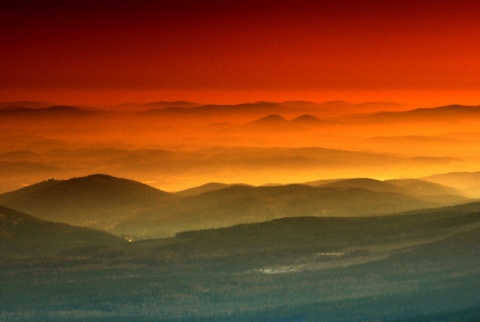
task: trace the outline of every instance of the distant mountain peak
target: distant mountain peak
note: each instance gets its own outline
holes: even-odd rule
[[[321,122],[318,118],[310,114],[305,114],[291,120],[291,122],[309,124],[315,124]]]
[[[286,119],[281,116],[277,114],[273,114],[266,116],[255,121],[250,124],[276,124],[289,122]]]

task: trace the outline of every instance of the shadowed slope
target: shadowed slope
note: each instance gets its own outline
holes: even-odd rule
[[[288,185],[286,186],[261,187],[235,186],[181,199],[172,200],[145,212],[141,213],[134,219],[119,224],[114,230],[118,235],[123,233],[146,237],[165,236],[171,235],[179,231],[229,226],[241,223],[257,222],[285,217],[310,216],[364,216],[374,214],[385,214],[433,206],[438,204],[403,194],[393,192],[379,191],[348,187],[313,187],[305,185]]]
[[[160,203],[171,196],[170,194],[131,180],[115,178],[107,175],[93,175],[85,177],[72,179],[64,181],[49,181],[0,196],[1,204],[11,208],[30,213],[43,219],[63,222],[71,224],[100,227],[106,228],[119,220],[127,218],[137,211]]]
[[[45,221],[29,215],[4,207],[0,206],[0,258],[4,260],[17,259],[35,257],[45,257],[56,256],[69,249],[80,247],[98,247],[105,246],[120,245],[126,241],[122,239],[108,234],[104,232],[96,231],[88,228],[76,227],[64,224]]]

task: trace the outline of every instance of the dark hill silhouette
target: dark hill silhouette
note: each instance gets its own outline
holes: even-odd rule
[[[285,106],[301,112],[323,118],[334,118],[352,115],[370,114],[381,111],[386,111],[405,110],[405,106],[399,103],[387,102],[365,102],[356,104],[338,100],[336,101],[328,101],[320,103],[307,102],[303,101],[292,101],[282,102],[281,104]]]
[[[11,102],[0,102],[0,109],[9,109],[14,108],[12,109],[21,108],[33,108],[31,109],[45,108],[53,105],[50,104],[45,102],[21,101],[13,101]]]
[[[276,114],[272,114],[255,121],[251,123],[268,124],[276,124],[283,123],[287,122],[287,120],[281,116]]]
[[[326,252],[326,256],[331,256],[331,252],[344,252],[347,261],[351,257],[368,255],[370,246],[374,252],[395,251],[396,247],[384,247],[392,243],[400,243],[400,247],[412,252],[412,243],[419,245],[426,244],[447,238],[456,234],[479,229],[480,219],[480,201],[466,204],[448,207],[424,209],[388,215],[360,217],[297,217],[281,218],[255,223],[238,224],[228,227],[179,232],[173,237],[162,239],[155,239],[128,244],[128,248],[119,253],[123,260],[162,261],[167,258],[171,260],[189,262],[194,258],[210,258],[223,257],[234,262],[237,270],[243,261],[236,256],[246,256],[244,260],[262,263],[278,260],[293,263],[306,260],[303,256],[314,253],[318,258],[318,252]],[[86,256],[95,256],[95,252],[91,253],[87,251],[77,253]],[[382,248],[374,250],[376,244]]]
[[[0,206],[0,259],[7,260],[37,257],[50,257],[59,255],[68,250],[83,247],[98,247],[120,245],[126,242],[125,240],[102,232],[86,228],[72,226],[65,224],[46,221],[37,218],[2,206]]]
[[[48,181],[10,193],[0,195],[1,204],[11,208],[30,213],[43,219],[68,223],[77,225],[106,228],[116,222],[130,217],[135,212],[158,204],[169,198],[170,194],[132,180],[122,179],[104,175],[90,175],[90,176],[61,181]]]
[[[314,126],[319,125],[325,123],[313,115],[307,114],[305,114],[291,120],[290,121],[291,125],[292,124],[303,126]]]
[[[26,118],[32,118],[40,120],[51,118],[78,118],[83,117],[90,116],[94,114],[94,112],[81,109],[77,107],[69,106],[52,106],[39,108],[35,108],[19,107],[11,106],[7,108],[0,109],[0,115],[10,120],[14,120]]]
[[[456,119],[462,119],[467,121],[471,118],[476,118],[480,117],[480,106],[450,105],[446,106],[427,108],[421,108],[412,110],[395,112],[380,112],[369,115],[357,117],[359,121],[379,121],[383,122],[392,121],[400,121],[413,122],[418,121],[422,122],[441,121]]]
[[[59,106],[53,106],[38,108],[34,108],[15,106],[7,106],[2,109],[5,111],[12,112],[35,113],[37,114],[42,113],[78,113],[83,111],[77,107],[69,106],[57,105]]]
[[[58,112],[65,113],[75,113],[82,112],[82,110],[76,107],[70,106],[66,106],[60,105],[58,106],[53,106],[36,110],[39,112],[60,113]]]
[[[127,258],[156,260],[162,263],[187,263],[190,271],[193,259],[200,265],[206,259],[215,260],[214,268],[221,271],[230,270],[245,272],[253,268],[270,267],[269,273],[275,273],[275,265],[280,265],[278,271],[299,273],[304,270],[318,270],[359,265],[380,260],[378,268],[382,269],[385,260],[392,255],[398,259],[400,254],[415,251],[427,245],[429,250],[433,250],[432,245],[444,245],[450,251],[460,254],[468,248],[478,251],[477,243],[451,244],[446,241],[452,238],[458,241],[462,239],[464,234],[477,234],[477,241],[480,221],[480,202],[456,206],[420,210],[386,216],[352,217],[345,218],[333,217],[305,217],[283,218],[257,223],[242,224],[223,228],[180,232],[174,237],[165,239],[144,241],[131,244],[132,247],[121,254]],[[450,257],[442,257],[443,251],[440,247],[428,254],[420,250],[415,256],[407,255],[409,265],[425,258],[438,256],[448,262]],[[354,261],[364,256],[366,261]]]
[[[459,113],[463,113],[468,114],[473,113],[475,114],[480,113],[480,106],[468,106],[464,105],[452,104],[453,105],[442,106],[434,108],[421,108],[410,111],[401,112],[404,114],[423,114],[442,113],[445,115],[456,115]]]
[[[252,122],[246,125],[248,127],[253,127],[268,128],[281,126],[285,126],[289,123],[286,119],[279,115],[275,114],[271,114],[271,115],[266,116]]]
[[[480,251],[479,207],[470,205],[472,212],[462,212],[455,207],[450,211],[442,209],[388,216],[357,218],[284,218],[261,223],[237,225],[233,227],[180,233],[172,238],[129,243],[105,248],[89,247],[78,248],[73,252],[78,259],[72,257],[1,263],[2,283],[0,290],[3,310],[16,320],[25,320],[26,312],[37,319],[63,321],[66,315],[85,320],[153,320],[169,320],[188,306],[189,313],[182,320],[224,321],[228,320],[277,321],[343,321],[368,320],[423,321],[478,320],[479,309],[478,302]],[[141,303],[141,312],[130,307]],[[68,315],[70,307],[81,308]]]
[[[184,240],[190,244],[192,249],[204,248],[203,252],[211,254],[228,251],[232,256],[236,253],[243,254],[251,252],[273,251],[296,249],[299,253],[303,251],[311,252],[312,248],[326,249],[340,246],[341,248],[358,247],[372,243],[379,243],[397,238],[405,233],[411,238],[436,234],[443,234],[447,231],[454,230],[480,222],[480,203],[475,203],[465,207],[452,207],[424,210],[408,213],[402,213],[389,216],[347,218],[319,217],[305,217],[283,218],[260,223],[243,224],[225,228],[184,232],[178,233],[175,239]]]
[[[271,114],[280,114],[291,113],[292,109],[277,103],[265,102],[257,102],[234,105],[213,105],[213,104],[190,108],[180,107],[173,107],[157,109],[151,109],[138,114],[150,117],[160,116],[163,117],[170,117],[199,121],[207,119],[211,122],[223,122],[234,121],[239,119],[250,119],[253,117],[262,117]]]
[[[262,187],[234,186],[218,190],[207,192],[194,196],[170,201],[145,212],[139,214],[136,218],[119,224],[114,231],[118,234],[133,234],[139,236],[168,236],[180,231],[187,230],[230,226],[235,224],[264,221],[276,218],[306,216],[363,216],[375,214],[385,214],[433,206],[440,204],[404,194],[347,187],[313,187],[305,185],[289,185],[285,186]]]
[[[34,193],[45,188],[58,184],[58,183],[62,181],[56,180],[52,179],[54,178],[34,184],[17,190],[1,194],[0,195],[0,203],[7,202],[7,201],[26,197],[28,198],[30,194]]]

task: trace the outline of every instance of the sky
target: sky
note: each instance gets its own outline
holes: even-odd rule
[[[295,100],[302,99],[320,101],[339,99],[358,101],[367,100],[390,100],[428,104],[464,103],[478,105],[477,97],[480,92],[480,45],[478,41],[480,2],[460,0],[454,1],[361,1],[286,1],[250,0],[198,1],[189,0],[135,1],[20,1],[3,1],[0,5],[0,101],[37,100],[91,104],[121,103],[130,101],[181,100],[229,103],[260,100]]]

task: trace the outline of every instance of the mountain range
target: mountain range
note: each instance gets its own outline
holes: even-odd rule
[[[302,184],[258,187],[243,185],[210,184],[171,194],[134,181],[103,175],[91,175],[86,177],[75,178],[67,180],[50,180],[0,195],[0,205],[28,213],[43,219],[71,224],[105,229],[118,235],[130,235],[139,238],[146,238],[170,236],[182,231],[231,226],[235,224],[257,222],[286,217],[308,216],[327,217],[355,217],[379,214],[389,214],[408,210],[466,202],[460,191],[440,185],[418,180],[381,181],[370,179],[349,179],[317,184]]]
[[[42,103],[14,102],[0,104],[0,115],[5,121],[0,126],[2,135],[0,139],[0,192],[8,191],[51,177],[67,178],[84,176],[90,173],[105,173],[151,183],[162,190],[176,191],[215,180],[228,183],[241,181],[257,185],[280,181],[284,183],[310,180],[307,178],[356,177],[362,176],[381,178],[408,177],[420,177],[456,171],[477,171],[475,161],[480,155],[475,124],[478,107],[455,105],[422,109],[409,109],[388,103],[353,104],[339,101],[319,103],[305,102],[260,102],[226,105],[190,103],[183,101],[164,102],[160,101],[132,106],[88,107],[69,105],[46,105]],[[428,126],[405,126],[409,119],[430,122]],[[307,149],[317,149],[315,156]],[[242,180],[238,179],[237,173],[242,173]],[[163,150],[166,154],[152,153]]]

